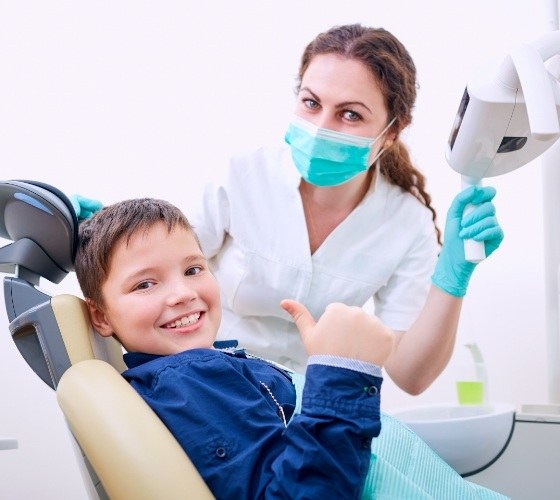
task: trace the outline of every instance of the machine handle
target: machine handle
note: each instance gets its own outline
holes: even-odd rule
[[[512,88],[517,88],[521,87],[526,106],[531,134],[535,139],[547,141],[556,138],[560,133],[555,97],[553,91],[549,74],[544,64],[542,56],[537,48],[528,44],[521,44],[513,50],[509,56],[505,59],[500,68],[499,77],[502,83]]]
[[[477,263],[483,261],[486,257],[484,242],[479,242],[472,239],[464,239],[464,248],[465,258],[468,262]],[[461,189],[464,190],[471,186],[481,186],[481,180],[469,176],[463,175],[461,177]],[[474,205],[468,204],[465,208],[463,214],[465,215],[474,210]]]

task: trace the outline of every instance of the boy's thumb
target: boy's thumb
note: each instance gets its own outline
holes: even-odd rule
[[[291,315],[301,335],[304,336],[317,324],[311,314],[305,306],[299,302],[290,299],[286,299],[281,302],[282,308]]]

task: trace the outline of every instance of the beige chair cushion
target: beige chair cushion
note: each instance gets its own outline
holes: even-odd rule
[[[107,362],[120,372],[126,369],[122,356],[123,352],[122,347],[118,341],[111,337],[107,338],[97,334],[93,329],[90,322],[87,307],[84,301],[76,296],[67,294],[63,294],[52,297],[51,306],[61,332],[62,338],[72,365],[87,359],[100,359]]]
[[[213,499],[212,494],[183,450],[169,431],[157,416],[113,367],[101,360],[84,360],[70,367],[63,375],[57,389],[57,399],[66,417],[72,432],[100,479],[111,500],[196,499]]]

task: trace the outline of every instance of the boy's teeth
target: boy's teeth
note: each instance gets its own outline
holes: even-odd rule
[[[176,328],[178,327],[190,325],[196,322],[200,317],[200,313],[195,313],[188,316],[182,317],[182,318],[175,321],[167,324],[166,327],[171,328]]]

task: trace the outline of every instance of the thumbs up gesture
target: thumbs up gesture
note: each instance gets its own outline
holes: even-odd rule
[[[281,307],[291,315],[300,333],[305,348],[308,355],[330,355],[354,359],[382,366],[393,350],[395,339],[393,331],[388,328],[376,317],[367,313],[361,307],[349,306],[339,303],[330,304],[317,322],[304,305],[294,300],[286,299],[281,302]]]

